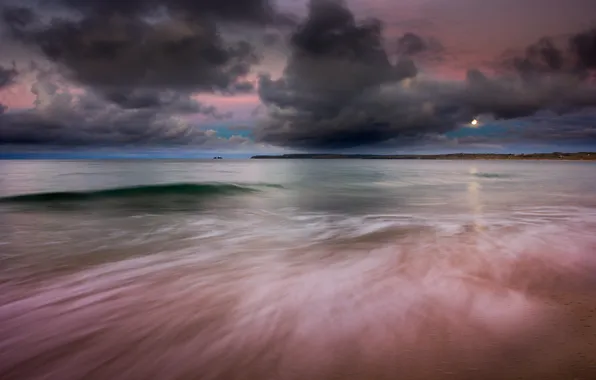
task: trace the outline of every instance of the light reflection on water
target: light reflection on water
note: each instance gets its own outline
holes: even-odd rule
[[[347,161],[253,161],[185,162],[163,161],[94,162],[0,162],[0,219],[0,379],[478,379],[587,379],[596,377],[596,304],[594,294],[596,259],[596,165],[589,163],[541,162],[469,162]],[[169,189],[124,196],[83,197],[79,200],[20,202],[6,198],[24,193],[85,191],[162,183],[238,184],[252,191],[233,193],[181,193]]]

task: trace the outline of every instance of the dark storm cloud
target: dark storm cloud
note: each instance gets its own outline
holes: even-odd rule
[[[589,78],[591,69],[576,52],[573,46],[575,38],[586,34],[581,33],[571,37],[560,47],[549,38],[545,37],[527,47],[523,55],[511,57],[505,61],[505,69],[499,76],[489,77],[478,70],[469,70],[465,88],[460,97],[456,97],[458,106],[469,108],[473,114],[490,114],[499,119],[508,119],[529,116],[541,110],[551,110],[555,116],[596,105],[596,88]]]
[[[331,0],[311,0],[308,18],[296,29],[291,38],[291,54],[282,77],[276,81],[265,75],[260,78],[259,95],[269,111],[256,130],[256,137],[262,141],[278,145],[304,149],[332,149],[386,143],[407,144],[455,129],[482,113],[505,119],[527,116],[543,109],[550,109],[557,113],[571,112],[585,106],[596,105],[596,89],[585,81],[587,69],[591,68],[593,35],[589,32],[572,37],[563,51],[546,38],[527,48],[524,56],[516,57],[510,62],[510,70],[499,77],[488,77],[478,70],[470,70],[467,81],[458,83],[440,82],[418,77],[414,63],[405,57],[419,55],[428,49],[428,43],[419,36],[411,33],[404,35],[398,42],[399,62],[391,63],[381,38],[382,24],[376,20],[358,21],[343,2]]]
[[[499,63],[500,74],[490,76],[471,68],[465,81],[443,82],[424,77],[417,69],[431,60],[437,62],[458,49],[446,51],[438,41],[418,33],[407,33],[393,40],[383,39],[383,24],[375,19],[360,19],[340,0],[311,0],[306,18],[296,25],[289,36],[275,26],[291,24],[291,18],[279,14],[267,0],[130,0],[126,1],[72,0],[40,1],[37,9],[15,0],[12,7],[5,6],[2,11],[5,32],[50,62],[67,84],[39,77],[32,91],[37,97],[35,109],[19,113],[5,110],[0,119],[1,136],[4,142],[69,144],[200,143],[223,142],[210,133],[186,126],[178,117],[199,114],[211,118],[229,117],[213,107],[199,103],[192,98],[197,93],[237,94],[255,91],[254,84],[246,78],[260,61],[259,48],[245,39],[272,49],[288,43],[288,60],[280,79],[267,74],[260,75],[258,91],[266,116],[255,129],[255,136],[262,142],[301,149],[328,149],[370,145],[404,145],[433,140],[480,115],[490,115],[497,119],[530,117],[541,110],[549,110],[554,118],[596,105],[596,89],[588,83],[596,68],[596,29],[577,34],[565,40],[542,38],[520,54],[510,56]],[[0,69],[0,87],[13,83],[16,74]],[[576,125],[571,123],[562,133],[568,134]],[[544,138],[556,136],[545,129]]]
[[[18,31],[22,28],[24,28],[30,25],[35,22],[37,18],[35,14],[32,9],[25,7],[12,6],[9,6],[1,8],[2,14],[2,18],[4,22],[8,26],[14,31]]]
[[[123,109],[143,109],[148,110],[153,109],[160,112],[166,112],[179,115],[194,114],[200,113],[216,119],[222,119],[230,116],[228,115],[219,113],[215,107],[201,104],[187,94],[181,92],[173,91],[134,90],[127,92],[117,92],[115,91],[105,94],[105,98],[113,103]]]
[[[581,108],[596,105],[596,87],[589,80],[596,66],[591,58],[596,56],[596,30],[590,30],[573,35],[558,43],[548,37],[544,37],[527,47],[522,55],[506,58],[502,76],[497,78],[488,78],[478,71],[470,71],[468,78],[468,92],[472,95],[470,103],[478,113],[492,113],[497,117],[506,119],[527,116],[544,109],[560,114],[576,111]]]
[[[18,74],[15,68],[5,68],[1,66],[0,67],[0,89],[1,89],[10,85],[14,83],[14,81]]]
[[[281,42],[282,38],[279,34],[268,32],[270,33],[265,33],[262,38],[263,45],[267,47],[269,46],[273,46]]]
[[[575,111],[584,107],[596,105],[596,88],[579,78],[567,75],[551,75],[545,78],[538,79],[534,78],[531,83],[524,78],[511,77],[486,79],[480,82],[469,81],[465,93],[465,105],[469,106],[474,114],[491,114],[500,119],[508,119],[532,115],[541,110],[550,110],[558,114],[562,114]]]
[[[322,0],[310,2],[308,17],[296,30],[291,37],[291,53],[282,78],[273,81],[269,76],[261,76],[259,84],[259,94],[263,103],[270,107],[269,120],[257,130],[258,137],[267,142],[300,147],[340,147],[372,142],[385,139],[391,132],[385,121],[374,114],[375,108],[383,108],[385,104],[374,105],[377,95],[376,90],[380,85],[396,83],[403,79],[416,76],[417,70],[413,62],[406,58],[392,64],[383,46],[382,24],[377,20],[358,21],[347,7],[341,1]]]
[[[545,36],[535,43],[526,48],[524,54],[506,57],[503,62],[505,68],[516,70],[523,79],[531,81],[534,80],[542,80],[545,75],[565,75],[572,76],[583,79],[590,75],[590,71],[596,69],[596,28],[575,34],[561,42],[557,42],[553,39]]]
[[[195,114],[217,119],[230,117],[229,113],[222,114],[214,107],[198,103],[192,96],[198,93],[221,93],[229,95],[254,91],[253,84],[244,78],[259,60],[252,45],[245,41],[228,42],[222,35],[220,24],[235,23],[252,29],[288,21],[274,11],[268,0],[250,0],[241,2],[228,0],[211,1],[159,0],[139,1],[58,0],[40,3],[38,7],[23,5],[6,6],[1,9],[4,31],[13,38],[53,64],[52,75],[39,74],[31,90],[36,97],[34,109],[18,112],[4,112],[0,120],[0,144],[103,145],[134,144],[189,144],[205,146],[243,144],[237,137],[226,140],[186,124],[179,116]],[[8,81],[8,71],[0,76]],[[80,90],[72,93],[73,85]]]
[[[290,22],[291,16],[278,13],[272,5],[270,0],[165,0],[136,0],[116,1],[94,0],[50,0],[51,3],[82,11],[87,14],[96,14],[111,15],[115,14],[128,15],[145,15],[166,10],[172,12],[181,13],[202,19],[206,17],[231,22],[240,22],[264,24],[274,24]]]
[[[557,74],[580,74],[585,68],[572,56],[571,46],[566,50],[558,46],[551,38],[543,37],[537,42],[527,47],[523,55],[514,55],[505,58],[502,63],[505,69],[517,71],[523,80],[527,81],[542,80],[544,75]]]
[[[227,46],[219,35],[216,25],[209,21],[198,23],[191,20],[171,19],[155,22],[140,18],[126,16],[94,14],[77,21],[68,19],[54,20],[48,24],[36,22],[22,26],[10,24],[14,33],[26,43],[39,48],[48,59],[60,65],[66,75],[79,83],[103,90],[115,88],[135,88],[176,89],[186,91],[233,91],[236,83],[249,72],[251,66],[258,61],[249,43],[242,42]]]
[[[142,106],[123,108],[91,93],[73,94],[54,81],[51,76],[41,72],[31,91],[36,95],[36,105],[34,109],[0,114],[0,145],[41,145],[64,146],[92,145],[111,146],[136,145],[189,145],[216,149],[231,148],[248,142],[237,136],[232,139],[222,139],[209,132],[194,127],[178,117],[171,111],[187,107],[196,112],[207,114],[215,112],[211,107],[204,107],[193,100],[177,94],[163,95],[159,105],[146,101]]]
[[[596,28],[573,36],[570,41],[571,51],[577,56],[578,62],[581,68],[592,69],[596,69]]]
[[[292,52],[282,78],[276,81],[266,76],[260,78],[259,92],[261,99],[268,107],[269,113],[267,118],[257,129],[256,134],[259,139],[269,143],[307,149],[340,148],[377,143],[398,137],[406,141],[419,134],[449,130],[443,126],[462,112],[439,96],[444,92],[429,82],[419,86],[423,90],[412,93],[405,83],[417,75],[417,67],[407,56],[422,52],[428,48],[423,39],[413,34],[406,35],[399,43],[402,49],[399,60],[392,64],[384,46],[381,23],[377,20],[359,21],[342,2],[330,0],[311,1],[308,17],[296,30],[291,39]]]
[[[68,78],[102,93],[127,92],[134,90],[174,90],[186,92],[221,92],[230,94],[253,91],[253,85],[244,78],[259,60],[253,46],[246,41],[226,42],[221,34],[221,24],[234,24],[252,29],[281,22],[287,18],[275,11],[269,0],[167,0],[138,0],[116,1],[90,0],[53,0],[42,4],[47,8],[37,8],[22,6],[7,6],[2,9],[4,24],[15,38],[40,52],[48,59],[57,64]],[[45,13],[46,9],[51,9],[50,17]]]
[[[2,66],[0,66],[0,90],[13,84],[18,73],[14,67],[9,69]],[[7,109],[7,108],[4,104],[0,103],[0,118],[2,115]]]
[[[58,111],[52,110],[50,115],[36,111],[28,111],[20,113],[5,113],[0,116],[0,145],[39,145],[62,146],[111,146],[142,145],[147,146],[180,145],[208,148],[229,148],[235,145],[228,139],[222,139],[212,135],[206,131],[180,124],[168,114],[157,114],[144,110],[121,110],[102,103],[96,107],[71,104],[66,104],[69,108]],[[88,99],[80,102],[89,102]]]

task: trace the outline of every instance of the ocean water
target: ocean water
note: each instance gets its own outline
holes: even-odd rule
[[[0,380],[140,379],[260,379],[596,379],[596,163],[534,161],[235,160],[40,161],[0,161]]]

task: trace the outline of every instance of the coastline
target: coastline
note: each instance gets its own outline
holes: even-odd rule
[[[551,153],[510,154],[488,154],[462,153],[448,154],[426,155],[379,155],[357,154],[307,154],[261,155],[252,156],[251,159],[374,159],[397,160],[545,160],[568,161],[596,161],[596,152],[588,152],[566,153],[555,152]]]

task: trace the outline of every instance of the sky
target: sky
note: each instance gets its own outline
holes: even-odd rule
[[[297,152],[394,153],[429,152],[535,152],[596,150],[596,2],[592,0],[143,0],[112,1],[92,0],[0,0],[0,152],[11,154],[27,152],[135,151],[224,152],[230,155]]]

